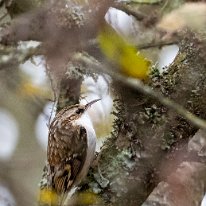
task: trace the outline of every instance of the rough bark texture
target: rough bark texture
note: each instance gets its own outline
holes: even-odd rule
[[[205,131],[199,130],[192,138],[186,146],[185,144],[185,149],[179,153],[179,159],[181,160],[185,157],[187,157],[187,161],[184,162],[179,165],[177,170],[170,175],[165,180],[160,182],[144,203],[143,206],[156,205],[165,205],[169,206],[178,205],[185,205],[199,206],[203,198],[205,191],[206,177],[205,164],[206,160],[205,156],[206,156],[205,150],[206,146],[206,138],[205,140],[206,135]]]
[[[157,205],[158,206],[162,205],[169,206],[175,206],[179,205],[184,206],[199,206],[203,198],[205,192],[204,190],[206,182],[206,168],[205,164],[200,163],[196,162],[183,162],[176,171],[167,178],[166,182],[160,182],[158,185],[150,195],[148,199],[144,202],[143,206]]]
[[[169,160],[175,161],[175,151],[182,147],[198,129],[174,112],[169,110],[163,106],[157,101],[139,93],[130,88],[121,82],[116,82],[114,78],[113,85],[119,99],[117,109],[117,119],[114,125],[114,133],[111,139],[108,140],[100,153],[98,159],[98,167],[102,174],[100,176],[97,170],[93,172],[94,176],[93,181],[98,183],[97,185],[101,192],[100,196],[111,205],[141,205],[160,179],[165,178],[165,174],[161,174],[165,167],[169,166],[165,162]],[[184,34],[184,38],[180,44],[180,51],[174,62],[170,67],[168,73],[160,77],[156,77],[149,83],[154,89],[160,91],[165,95],[179,103],[193,113],[203,118],[206,118],[206,105],[204,104],[206,91],[205,79],[206,75],[205,65],[206,65],[205,57],[206,46],[204,41],[200,40],[189,32]],[[173,165],[173,169],[177,168],[180,159]]]

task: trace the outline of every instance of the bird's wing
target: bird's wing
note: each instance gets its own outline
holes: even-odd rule
[[[56,127],[55,131],[51,132],[49,136],[48,155],[48,160],[51,168],[52,178],[52,186],[55,191],[59,194],[65,193],[65,192],[69,191],[72,186],[75,182],[75,181],[83,166],[86,158],[87,146],[87,138],[86,129],[83,127],[78,125],[74,127],[70,124],[66,124],[68,125],[61,128]]]

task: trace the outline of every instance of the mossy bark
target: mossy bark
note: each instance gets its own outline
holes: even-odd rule
[[[130,88],[125,84],[117,81],[113,78],[113,87],[119,99],[117,107],[116,120],[114,127],[115,130],[111,138],[106,142],[99,155],[97,165],[93,172],[94,178],[89,180],[93,182],[93,190],[99,189],[101,198],[109,205],[141,205],[158,182],[166,176],[160,175],[162,167],[168,160],[168,155],[179,149],[183,144],[187,144],[190,137],[194,135],[198,128],[176,113],[163,106],[157,101]],[[169,68],[167,73],[157,77],[153,77],[149,84],[155,90],[159,91],[164,95],[179,103],[191,112],[202,118],[206,118],[206,106],[205,102],[206,94],[206,62],[205,58],[206,54],[206,42],[200,39],[190,32],[186,32],[180,43],[180,51],[174,62]],[[170,161],[175,159],[175,153],[169,156]],[[179,165],[174,165],[174,169]],[[104,184],[106,179],[107,185]]]

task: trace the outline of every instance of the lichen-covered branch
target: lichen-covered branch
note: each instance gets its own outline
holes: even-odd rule
[[[189,141],[189,137],[197,131],[197,127],[189,122],[173,110],[169,110],[167,106],[163,106],[156,100],[146,95],[142,94],[121,81],[113,79],[113,86],[118,96],[117,119],[114,125],[114,132],[111,139],[108,140],[100,153],[98,159],[98,169],[93,171],[93,178],[90,183],[92,189],[96,191],[99,190],[100,194],[104,201],[113,205],[118,205],[133,204],[140,205],[162,177],[160,173],[162,165],[166,160],[166,156],[172,151],[178,150],[181,144]],[[192,33],[184,33],[185,37],[181,42],[180,51],[174,63],[170,67],[168,73],[161,76],[154,76],[149,84],[156,90],[180,104],[193,113],[204,119],[206,116],[206,108],[204,101],[206,92],[205,77],[206,79],[205,64],[205,42],[197,38]],[[169,157],[174,159],[174,156]],[[101,175],[98,174],[101,170]]]

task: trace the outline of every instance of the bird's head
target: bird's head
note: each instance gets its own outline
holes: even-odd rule
[[[81,117],[89,107],[98,101],[102,99],[97,99],[95,100],[94,100],[90,102],[85,105],[78,104],[76,105],[71,106],[66,112],[67,112],[67,115],[65,116],[69,117],[69,120],[75,120]]]

